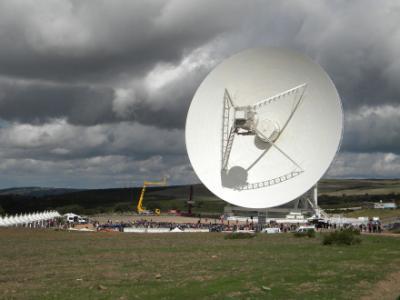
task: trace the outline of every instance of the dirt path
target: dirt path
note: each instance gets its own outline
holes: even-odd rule
[[[395,272],[391,273],[383,279],[379,281],[374,285],[372,287],[366,295],[361,298],[363,300],[373,300],[377,299],[384,300],[396,300],[400,298],[400,270]]]

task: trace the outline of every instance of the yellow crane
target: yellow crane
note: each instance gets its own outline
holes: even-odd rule
[[[139,200],[137,206],[137,212],[140,214],[147,214],[151,212],[147,210],[146,209],[146,208],[142,206],[147,185],[148,186],[156,185],[159,186],[165,186],[167,183],[167,179],[165,176],[162,181],[144,181]],[[155,212],[156,215],[160,215],[160,209],[156,208],[154,212]]]

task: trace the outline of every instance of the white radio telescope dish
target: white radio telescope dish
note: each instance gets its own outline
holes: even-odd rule
[[[251,208],[264,208],[278,206],[299,197],[315,185],[328,169],[338,150],[342,135],[343,115],[341,103],[337,90],[328,75],[320,66],[301,54],[283,49],[260,48],[245,51],[228,58],[216,67],[203,81],[196,92],[191,103],[187,117],[185,135],[188,154],[192,165],[199,178],[209,190],[222,199],[235,205]]]

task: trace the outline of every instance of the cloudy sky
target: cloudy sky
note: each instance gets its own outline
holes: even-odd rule
[[[300,51],[322,65],[334,81],[342,98],[345,112],[345,129],[341,151],[326,177],[374,177],[383,178],[400,177],[400,1],[160,1],[0,0],[0,186],[114,187],[131,186],[145,179],[156,179],[168,173],[172,184],[198,182],[189,164],[184,143],[184,126],[187,110],[196,88],[211,69],[225,58],[243,49],[260,46],[280,46]]]

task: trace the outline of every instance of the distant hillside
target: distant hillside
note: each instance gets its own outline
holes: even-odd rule
[[[1,189],[0,191],[0,195],[18,195],[25,196],[40,197],[45,196],[58,195],[65,194],[73,192],[82,191],[82,189],[78,189],[56,188],[34,187],[19,187],[17,188],[13,188]]]
[[[0,190],[0,211],[10,214],[25,212],[40,211],[48,209],[56,209],[62,213],[71,211],[83,214],[92,214],[116,211],[135,211],[141,188],[90,189],[86,190],[40,188],[37,187],[30,187],[26,188],[20,188]],[[357,206],[369,207],[372,203],[380,200],[391,201],[400,199],[400,180],[396,179],[390,180],[364,179],[366,180],[352,179],[337,180],[325,179],[319,182],[319,202],[322,207],[329,208]],[[178,209],[186,212],[190,186],[170,186],[168,187],[149,187],[145,195],[144,206],[149,209],[160,208],[163,212],[172,209]],[[195,213],[222,213],[226,203],[215,196],[201,184],[193,185],[193,199],[195,203],[192,210]]]
[[[323,194],[332,196],[353,195],[366,195],[364,194],[375,195],[400,194],[400,179],[339,179],[335,180],[329,179],[322,179],[318,185],[319,189],[319,194]]]

